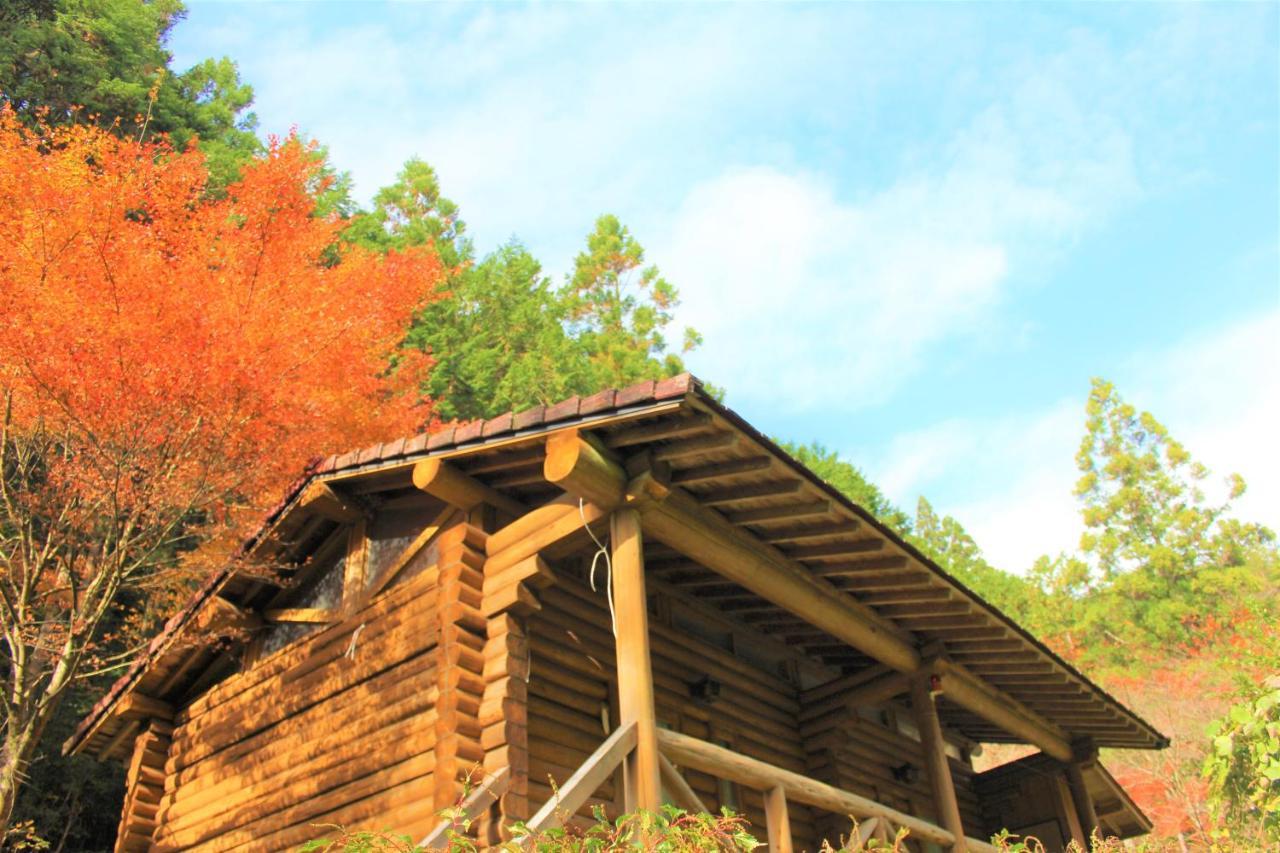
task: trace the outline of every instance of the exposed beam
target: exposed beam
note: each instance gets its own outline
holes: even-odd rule
[[[772,466],[773,459],[769,455],[758,456],[711,463],[673,472],[670,479],[673,484],[685,485],[765,470]]]
[[[1005,731],[1039,747],[1044,752],[1062,761],[1070,761],[1073,754],[1070,744],[1063,731],[1011,697],[998,691],[957,663],[943,660],[934,661],[934,671],[941,676],[941,685],[944,698],[989,721]]]
[[[777,550],[738,528],[682,490],[673,488],[664,500],[645,503],[641,522],[645,533],[772,604],[796,614],[836,638],[900,672],[914,674],[921,668],[921,658],[912,636],[868,606],[847,595]],[[955,663],[935,661],[931,671],[942,676],[946,698],[1060,759],[1069,760],[1072,754],[1064,731]],[[565,432],[548,439],[547,478],[571,493],[605,506],[615,506],[626,498],[626,473],[574,432]],[[759,609],[752,602],[746,601],[729,609],[740,610]]]
[[[874,552],[882,550],[886,541],[878,537],[857,540],[800,546],[787,550],[787,557],[797,560],[815,559],[837,557]]]
[[[576,429],[551,434],[547,439],[544,475],[547,481],[574,495],[609,510],[622,502],[627,479],[624,469],[582,438]]]
[[[726,431],[705,436],[678,441],[653,448],[653,460],[658,461],[672,461],[714,450],[721,450],[732,447],[738,442],[739,438],[738,432]]]
[[[298,623],[321,624],[337,621],[338,615],[333,609],[317,608],[284,608],[264,611],[263,618],[270,623]]]
[[[771,547],[755,541],[718,515],[707,510],[685,493],[674,489],[666,501],[652,505],[644,514],[644,528],[656,539],[665,542],[705,566],[779,606],[805,618],[822,629],[900,670],[913,671],[919,663],[919,657],[908,638],[898,629],[866,606],[839,592],[828,583],[818,579]]]
[[[739,525],[764,523],[825,515],[831,511],[831,500],[823,500],[796,504],[773,506],[731,513],[726,516],[731,523]]]
[[[755,485],[713,489],[699,496],[700,502],[706,506],[714,506],[737,503],[742,501],[790,495],[799,491],[803,483],[799,478],[767,482]]]
[[[468,510],[482,504],[487,504],[514,516],[520,516],[527,510],[524,505],[462,472],[445,460],[438,458],[429,458],[416,463],[413,470],[413,480],[415,487],[434,496],[459,509]]]
[[[341,496],[325,483],[317,481],[306,488],[299,501],[299,506],[308,512],[339,523],[352,523],[365,516],[364,510],[357,504]]]
[[[704,413],[696,413],[678,420],[668,419],[622,429],[605,437],[604,442],[608,448],[617,448],[681,436],[707,429],[712,425],[711,415]]]

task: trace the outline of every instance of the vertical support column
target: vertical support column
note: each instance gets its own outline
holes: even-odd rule
[[[628,811],[639,809],[657,811],[662,805],[653,682],[652,676],[640,520],[639,513],[633,509],[620,509],[611,516],[612,563],[616,621],[617,672],[620,709],[620,724],[636,723],[638,741],[634,754],[627,759],[624,772],[625,786],[625,806]]]
[[[340,609],[342,613],[349,615],[359,609],[365,598],[366,578],[369,551],[368,528],[368,520],[362,517],[354,522],[349,532],[344,569],[342,600]]]
[[[779,785],[765,792],[764,799],[769,848],[772,853],[792,853],[792,839],[785,790]]]
[[[1075,807],[1082,833],[1090,840],[1085,849],[1090,848],[1094,834],[1100,834],[1101,830],[1094,803],[1088,792],[1083,773],[1084,769],[1096,761],[1096,751],[1090,743],[1072,744],[1077,758],[1065,765],[1065,773],[1071,797]]]
[[[1087,851],[1090,843],[1082,828],[1070,789],[1064,773],[1055,776],[1052,780],[1053,789],[1057,795],[1057,810],[1059,819],[1066,828],[1071,840],[1077,843],[1082,851]]]
[[[925,674],[913,678],[911,685],[911,702],[917,728],[919,732],[925,765],[927,770],[939,823],[956,837],[952,849],[956,853],[963,853],[967,849],[964,828],[961,820],[952,777],[945,749],[945,745],[931,688],[933,675]]]

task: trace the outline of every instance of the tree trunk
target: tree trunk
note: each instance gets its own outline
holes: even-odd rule
[[[39,727],[34,720],[10,719],[4,742],[0,750],[0,839],[4,838],[9,828],[18,793],[22,784],[26,781],[26,769],[37,741],[36,731]]]

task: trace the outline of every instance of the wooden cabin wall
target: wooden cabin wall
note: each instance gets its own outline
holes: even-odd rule
[[[798,688],[783,677],[746,661],[680,625],[672,626],[655,617],[650,624],[658,724],[812,777],[916,815],[936,819],[918,740],[899,730],[890,717],[872,720],[850,713],[820,730],[801,730]],[[585,583],[562,573],[556,585],[539,594],[543,609],[528,619],[530,674],[528,685],[528,795],[532,810],[554,796],[549,778],[561,785],[616,726],[617,714],[613,638],[603,592],[592,592]],[[704,773],[687,772],[687,781],[712,811],[724,804],[745,815],[763,839],[765,823],[762,795],[738,786],[728,787]],[[834,840],[851,829],[848,820],[791,803],[791,822],[797,849],[817,850],[823,837]],[[952,757],[951,766],[963,820],[970,834],[983,837],[984,824],[969,762]],[[584,824],[593,805],[601,805],[614,815],[622,804],[619,778],[603,785],[577,818]],[[690,684],[708,675],[723,686],[719,699],[709,706],[692,699]],[[894,769],[910,763],[919,775],[913,783],[895,779]]]
[[[548,777],[561,785],[604,739],[618,721],[614,644],[609,613],[602,593],[593,592],[583,582],[562,574],[556,585],[538,595],[543,608],[527,620],[530,663],[528,693],[528,798],[534,810],[554,796]],[[806,758],[797,722],[799,707],[795,687],[782,678],[739,659],[727,651],[656,620],[650,620],[651,645],[658,724],[726,746],[797,772],[805,772]],[[734,786],[727,788],[705,774],[689,772],[686,779],[708,808],[714,811],[723,803],[744,814],[763,838],[765,819],[761,794]],[[791,825],[798,849],[818,848],[809,808],[792,803]],[[618,777],[602,786],[579,814],[578,822],[585,822],[593,805],[603,805],[612,816],[620,810],[622,794]],[[723,685],[719,699],[709,706],[692,699],[690,685],[708,675]]]
[[[861,713],[846,712],[821,727],[808,731],[809,776],[935,823],[939,823],[919,741],[899,729],[895,715],[910,715],[905,707],[892,707],[887,709],[866,709]],[[962,821],[968,836],[986,838],[985,825],[973,783],[974,773],[970,763],[949,755],[949,762]],[[893,771],[909,766],[914,769],[914,779],[909,781]],[[822,829],[829,834],[830,821],[822,821]]]
[[[181,710],[175,720],[155,838],[157,850],[285,850],[324,833],[312,824],[328,823],[426,833],[434,823],[433,780],[438,735],[435,722],[441,668],[438,567],[424,568],[342,620],[290,644],[213,687]]]

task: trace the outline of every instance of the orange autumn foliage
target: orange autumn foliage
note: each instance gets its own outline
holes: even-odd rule
[[[42,419],[52,428],[81,430],[101,446],[128,448],[137,457],[179,439],[191,445],[185,468],[165,474],[173,489],[198,487],[253,500],[275,493],[311,456],[413,431],[431,416],[428,402],[417,396],[428,366],[421,354],[401,352],[394,372],[385,369],[415,311],[433,296],[442,272],[437,256],[426,248],[382,255],[350,247],[336,265],[324,263],[326,249],[336,244],[341,222],[315,217],[308,185],[317,180],[317,165],[297,140],[273,141],[267,155],[252,163],[221,200],[207,199],[205,163],[195,148],[175,153],[162,145],[138,144],[83,126],[29,135],[7,111],[0,116],[0,384],[12,393],[18,427]]]
[[[0,650],[8,664],[0,670],[0,837],[41,735],[62,698],[76,681],[129,660],[132,641],[189,589],[190,579],[224,557],[230,544],[258,522],[261,510],[316,455],[406,434],[431,417],[430,402],[419,395],[430,365],[424,356],[399,349],[414,312],[436,296],[442,265],[429,246],[383,255],[353,247],[338,255],[340,221],[316,216],[312,192],[324,186],[314,154],[294,138],[272,144],[219,199],[206,193],[207,170],[201,153],[127,141],[86,125],[29,132],[5,109],[0,112]]]

